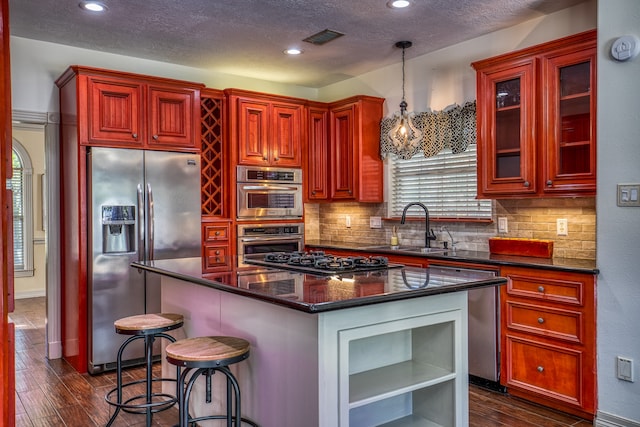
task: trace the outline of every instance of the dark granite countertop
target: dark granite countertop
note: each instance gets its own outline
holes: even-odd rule
[[[398,250],[390,247],[372,250],[372,243],[360,243],[330,242],[319,240],[306,240],[305,244],[310,247],[328,250],[346,250],[371,253],[420,257],[435,261],[441,260],[500,266],[515,266],[593,274],[598,274],[599,270],[596,266],[595,261],[579,259],[561,258],[554,258],[548,259],[542,258],[491,254],[487,252],[461,251],[461,250],[441,252],[423,253]]]
[[[495,276],[489,272],[475,271],[456,272],[450,269],[430,268],[402,267],[364,272],[329,275],[319,275],[302,273],[279,269],[251,268],[216,274],[203,274],[201,257],[135,262],[131,266],[161,275],[279,305],[309,313],[315,313],[381,303],[505,284],[507,279]]]

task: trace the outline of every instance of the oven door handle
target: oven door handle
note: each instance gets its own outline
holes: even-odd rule
[[[238,239],[242,242],[263,242],[270,241],[268,242],[278,241],[289,242],[299,240],[303,237],[300,235],[292,235],[285,237],[241,237]]]
[[[242,190],[260,191],[262,190],[267,191],[271,190],[272,191],[296,191],[300,189],[300,186],[271,185],[266,184],[262,185],[242,185]]]

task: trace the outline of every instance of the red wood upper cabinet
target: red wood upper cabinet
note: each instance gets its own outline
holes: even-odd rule
[[[383,165],[379,155],[380,137],[380,124],[384,99],[367,96],[355,96],[350,98],[328,104],[316,102],[309,102],[307,119],[308,125],[308,139],[305,154],[305,166],[306,200],[313,202],[346,200],[364,202],[383,202]]]
[[[355,124],[356,104],[348,104],[345,106],[331,109],[331,141],[330,148],[332,165],[331,180],[331,198],[335,200],[340,199],[355,199],[355,172],[358,168],[354,154],[355,148],[356,129]]]
[[[303,106],[299,105],[279,103],[273,103],[271,112],[272,120],[272,137],[270,151],[271,159],[273,166],[301,167],[302,138],[303,134],[302,122]]]
[[[596,163],[595,117],[596,95],[596,31],[592,30],[511,53],[472,63],[477,72],[478,162],[478,197],[501,198],[531,196],[586,196],[595,194]]]
[[[383,164],[379,154],[380,140],[380,124],[384,99],[367,96],[357,96],[330,104],[330,185],[330,197],[334,200],[352,200],[362,202],[383,202]]]
[[[67,86],[77,94],[77,98],[65,98],[65,109],[76,110],[79,142],[82,145],[96,145],[113,147],[196,152],[200,151],[199,135],[200,89],[204,86],[200,84],[86,67],[72,66],[56,82],[59,87]]]
[[[578,48],[574,47],[569,52],[559,49],[542,57],[542,68],[543,78],[550,90],[543,92],[546,116],[544,122],[548,124],[542,135],[543,145],[543,152],[548,153],[543,164],[544,194],[569,193],[586,191],[595,193],[596,175],[596,115],[596,50],[595,41],[591,44],[584,44]]]
[[[230,115],[231,119],[230,134],[233,141],[231,146],[236,148],[237,164],[263,166],[292,167],[302,167],[302,141],[305,134],[302,124],[304,108],[304,100],[300,100],[234,89],[230,89],[224,92],[229,96]]]
[[[191,149],[196,151],[199,146],[199,132],[200,112],[200,101],[198,91],[190,89],[153,86],[148,86],[148,112],[149,132],[147,143],[150,148],[158,147]]]
[[[514,61],[508,65],[500,64],[485,68],[478,75],[477,83],[478,97],[477,119],[478,125],[478,190],[481,195],[486,196],[511,193],[518,194],[536,194],[536,160],[535,129],[533,125],[535,121],[535,64],[533,58],[522,61]]]
[[[309,202],[328,200],[330,194],[329,187],[329,110],[327,105],[319,103],[310,103],[308,107],[308,140],[306,146],[307,151],[305,156],[306,164],[304,172],[306,188],[305,194]]]
[[[100,76],[90,76],[86,78],[88,103],[88,136],[86,142],[93,144],[99,144],[113,142],[142,147],[144,140],[144,127],[143,104],[144,96],[143,85],[138,82],[116,79]]]

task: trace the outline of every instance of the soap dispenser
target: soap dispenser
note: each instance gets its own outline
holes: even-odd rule
[[[392,233],[390,245],[391,245],[392,249],[396,249],[398,247],[399,243],[397,232],[397,228],[398,227],[394,226],[392,228]]]

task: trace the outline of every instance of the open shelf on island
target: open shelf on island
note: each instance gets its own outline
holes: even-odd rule
[[[348,395],[347,410],[350,427],[379,426],[401,427],[455,426],[457,394],[459,390],[461,362],[456,336],[459,327],[460,313],[453,311],[402,319],[340,331],[340,349],[349,355],[342,360],[348,363],[341,366],[342,378],[348,382],[343,389]]]
[[[375,401],[434,385],[455,378],[455,373],[437,366],[409,360],[407,361],[352,375],[350,379],[350,407],[353,408],[371,403]]]

